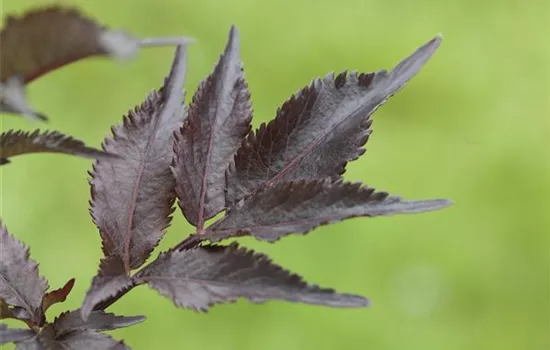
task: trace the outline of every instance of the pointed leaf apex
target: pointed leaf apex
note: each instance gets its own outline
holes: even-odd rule
[[[230,52],[236,52],[238,55],[239,47],[239,41],[240,43],[238,28],[234,25],[232,25],[230,29],[228,42],[227,43],[224,54],[226,54]]]

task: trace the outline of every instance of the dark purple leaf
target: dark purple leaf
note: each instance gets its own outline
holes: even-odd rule
[[[365,152],[363,146],[369,138],[371,124],[370,115],[389,98],[403,87],[431,57],[441,42],[441,37],[436,37],[400,63],[389,74],[384,70],[369,74],[343,73],[336,76],[330,74],[322,80],[318,79],[291,98],[278,110],[276,118],[268,124],[262,124],[255,133],[251,133],[235,157],[235,163],[231,165],[227,175],[227,205],[232,205],[263,185],[270,186],[281,181],[292,181],[304,179],[317,179],[329,177],[336,181],[345,170],[346,163],[357,158]]]
[[[56,339],[56,349],[71,350],[80,350],[84,349],[89,350],[114,350],[131,349],[120,342],[115,340],[109,335],[87,330],[82,330],[68,333],[60,338]]]
[[[78,156],[88,158],[104,159],[110,161],[117,157],[110,153],[88,147],[81,141],[55,131],[46,131],[41,133],[39,129],[32,132],[10,130],[0,135],[0,165],[9,163],[9,158],[20,155],[30,153],[59,153]]]
[[[179,46],[173,64],[172,69],[162,89],[149,95],[141,106],[124,118],[123,124],[113,128],[113,137],[107,137],[104,142],[104,149],[111,153],[120,154],[123,158],[107,162],[97,161],[91,174],[92,199],[91,204],[91,214],[100,231],[103,242],[103,251],[106,256],[116,256],[121,259],[126,273],[142,265],[162,237],[171,220],[172,207],[175,198],[174,181],[170,169],[174,131],[182,124],[186,114],[183,104],[183,93],[182,88],[186,66],[185,46]]]
[[[214,70],[200,85],[189,108],[189,116],[180,131],[176,135],[173,170],[176,181],[179,204],[185,216],[189,222],[201,229],[205,221],[223,210],[225,203],[225,172],[235,153],[245,136],[249,132],[252,113],[248,88],[244,78],[242,64],[239,55],[239,40],[236,28],[232,26],[226,48]]]
[[[61,288],[55,290],[47,293],[44,297],[42,301],[42,309],[44,313],[48,310],[50,306],[56,303],[64,302],[71,291],[74,285],[75,280],[76,279],[72,278]]]
[[[29,249],[22,243],[10,235],[0,219],[0,296],[8,305],[22,308],[27,312],[35,324],[42,324],[44,317],[40,306],[43,297],[48,287],[48,283],[38,272],[38,264],[33,260],[29,258]]]
[[[206,237],[213,241],[237,235],[252,235],[263,240],[274,241],[283,236],[293,233],[305,233],[320,225],[336,222],[348,218],[360,216],[375,216],[422,212],[440,209],[451,204],[448,200],[441,199],[412,201],[402,201],[400,197],[390,196],[384,192],[376,192],[373,188],[363,187],[359,184],[333,182],[327,180],[288,182],[279,183],[271,187],[261,189],[251,196],[240,202],[222,219],[215,223],[207,229]]]
[[[12,342],[18,342],[26,340],[36,336],[35,332],[29,329],[13,329],[7,328],[7,325],[0,323],[0,345]]]
[[[262,302],[268,300],[283,300],[336,307],[358,307],[367,306],[368,302],[364,297],[347,294],[339,294],[332,290],[306,284],[300,276],[292,274],[271,262],[267,256],[248,251],[233,244],[227,247],[217,246],[198,247],[181,251],[176,250],[161,254],[155,261],[137,273],[135,277],[138,283],[147,283],[161,294],[173,300],[178,307],[185,307],[198,310],[206,310],[214,304],[235,301],[242,296],[254,302]]]
[[[59,336],[72,331],[90,330],[103,331],[126,327],[139,323],[145,320],[145,316],[133,316],[129,317],[123,316],[116,316],[111,313],[107,313],[103,311],[93,311],[85,322],[82,318],[80,310],[75,310],[70,312],[66,312],[62,314],[55,320],[54,325],[57,336]]]
[[[122,262],[119,257],[115,256],[105,258],[101,261],[99,270],[96,276],[93,278],[91,286],[87,292],[86,296],[80,311],[83,319],[87,320],[93,310],[97,305],[114,296],[121,291],[128,290],[134,287],[134,283],[131,277],[127,275]]]

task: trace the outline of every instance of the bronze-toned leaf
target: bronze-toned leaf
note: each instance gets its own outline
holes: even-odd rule
[[[5,299],[0,298],[0,319],[13,318],[15,318],[9,306],[4,300]]]
[[[56,303],[60,303],[65,301],[67,297],[70,293],[74,285],[75,280],[76,279],[72,278],[61,288],[46,293],[42,301],[42,309],[44,313],[49,309],[49,307]]]

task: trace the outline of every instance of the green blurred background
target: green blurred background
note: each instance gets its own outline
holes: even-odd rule
[[[318,284],[368,296],[373,301],[370,309],[334,309],[279,302],[256,305],[244,301],[215,307],[206,315],[174,307],[171,301],[144,287],[136,288],[111,309],[119,314],[146,314],[147,322],[112,333],[137,349],[550,349],[549,319],[550,145],[550,40],[550,8],[548,0],[514,1],[395,1],[379,0],[179,1],[57,1],[79,7],[110,27],[126,29],[139,36],[188,35],[199,40],[190,50],[187,99],[202,78],[210,72],[224,46],[230,24],[240,28],[243,59],[255,110],[254,125],[271,118],[283,100],[318,76],[348,68],[363,71],[390,68],[440,31],[445,41],[432,60],[408,86],[375,114],[374,131],[365,156],[348,166],[346,177],[411,199],[450,197],[456,204],[442,212],[374,219],[361,218],[322,228],[306,236],[292,236],[273,245],[244,238],[243,244],[269,254],[275,261]],[[99,235],[88,214],[90,160],[58,155],[32,155],[14,158],[12,164],[1,168],[1,215],[9,230],[31,247],[32,256],[40,262],[40,271],[55,289],[74,276],[77,284],[66,304],[52,308],[49,317],[80,304],[101,256]],[[47,126],[6,115],[1,118],[2,129],[39,127],[61,130],[97,147],[112,125],[160,83],[169,69],[173,48],[146,49],[129,64],[94,58],[61,69],[30,84],[28,91],[31,104],[51,117]],[[179,211],[159,251],[180,240],[191,231]],[[36,0],[2,0],[2,17],[52,2]]]

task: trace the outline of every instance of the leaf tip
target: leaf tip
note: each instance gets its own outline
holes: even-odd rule
[[[404,212],[417,213],[433,211],[440,210],[445,208],[455,203],[448,199],[430,199],[428,200],[423,200],[408,202],[404,202],[411,205],[410,206],[407,211],[406,209]]]
[[[354,307],[370,307],[371,303],[370,299],[364,297],[359,295],[346,295],[348,301],[349,303],[345,306]]]
[[[239,43],[239,32],[236,26],[237,25],[231,25],[229,33],[228,43],[227,44],[225,52],[236,51],[240,50],[239,49],[238,47]]]
[[[234,37],[238,36],[238,30],[235,24],[232,24],[230,28],[230,37]]]
[[[433,202],[434,206],[437,206],[436,210],[437,209],[442,209],[446,207],[448,207],[454,204],[454,203],[452,200],[448,199],[434,199]]]
[[[443,36],[441,32],[439,33],[437,33],[429,42],[422,46],[424,47],[421,48],[430,48],[431,54],[433,54],[439,47],[440,46],[443,39]]]

